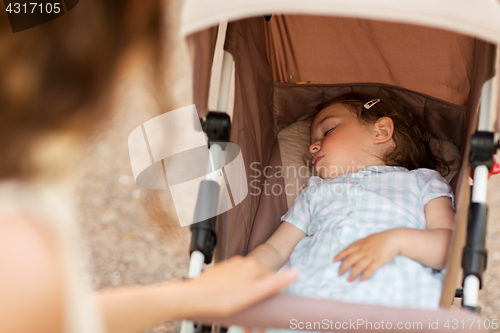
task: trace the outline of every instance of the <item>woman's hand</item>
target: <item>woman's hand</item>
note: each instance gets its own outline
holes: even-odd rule
[[[298,277],[298,272],[289,270],[277,274],[266,269],[255,259],[237,256],[220,263],[202,273],[199,278],[189,280],[175,281],[155,285],[130,287],[99,292],[97,296],[107,324],[107,332],[114,333],[126,333],[139,332],[158,323],[168,319],[191,319],[202,317],[217,317],[229,315],[241,310],[278,292]]]
[[[202,273],[199,278],[187,281],[186,284],[189,285],[189,294],[196,298],[193,302],[193,306],[200,315],[217,316],[225,316],[239,311],[270,296],[278,293],[285,287],[294,281],[298,276],[298,272],[294,270],[288,270],[277,273],[270,271],[263,266],[255,259],[251,257],[246,257],[236,256],[217,264]]]
[[[348,269],[352,267],[351,273],[348,279],[350,283],[358,276],[363,273],[360,280],[363,281],[371,277],[376,270],[387,263],[393,260],[397,255],[401,254],[401,251],[398,238],[398,229],[392,229],[379,233],[370,235],[351,244],[334,258],[334,262],[343,260],[339,270],[339,276],[343,275]]]

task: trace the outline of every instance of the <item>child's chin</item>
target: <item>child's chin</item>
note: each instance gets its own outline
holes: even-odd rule
[[[329,179],[339,177],[338,170],[331,169],[327,169],[323,167],[322,169],[321,167],[318,173],[320,177],[324,179]]]
[[[333,175],[326,172],[323,172],[319,174],[319,177],[323,179],[329,179],[334,178],[339,175]]]

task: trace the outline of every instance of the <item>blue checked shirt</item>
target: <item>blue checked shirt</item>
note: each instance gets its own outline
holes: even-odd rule
[[[409,171],[405,167],[371,166],[362,171],[343,175],[332,179],[324,179],[314,176],[308,179],[308,186],[296,198],[293,204],[281,220],[292,224],[307,234],[296,246],[284,267],[292,266],[302,271],[298,281],[287,289],[286,293],[311,297],[330,298],[341,301],[376,304],[391,306],[433,309],[438,308],[444,274],[401,255],[377,270],[370,279],[361,282],[359,277],[351,283],[347,281],[350,271],[339,277],[338,272],[341,262],[332,262],[335,256],[352,243],[369,235],[396,228],[426,229],[424,207],[427,202],[438,197],[447,196],[453,200],[453,194],[449,185],[436,170],[420,169]],[[421,243],[422,248],[429,245]]]

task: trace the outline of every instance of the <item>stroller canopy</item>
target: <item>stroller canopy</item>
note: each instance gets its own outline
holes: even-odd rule
[[[271,68],[273,80],[279,82],[303,81],[315,84],[333,84],[363,82],[374,82],[394,85],[429,95],[463,107],[467,104],[474,67],[477,39],[500,45],[500,0],[443,0],[439,1],[413,0],[409,1],[387,0],[383,1],[365,0],[312,0],[308,1],[296,0],[216,0],[208,2],[201,0],[185,0],[181,21],[181,33],[187,38],[193,59],[194,81],[194,101],[201,116],[206,115],[211,67],[219,22],[226,20],[230,22],[273,14],[272,20],[262,27],[266,53],[266,64]],[[238,39],[245,39],[239,32],[235,29],[227,35],[225,49],[234,55]]]
[[[410,0],[406,1],[392,0],[243,0],[186,0],[181,22],[181,33],[185,36],[215,25],[224,20],[231,21],[250,17],[276,13],[283,14],[303,14],[354,17],[396,22],[412,23],[418,25],[444,29],[467,35],[496,44],[500,44],[500,4],[498,0],[439,0]]]

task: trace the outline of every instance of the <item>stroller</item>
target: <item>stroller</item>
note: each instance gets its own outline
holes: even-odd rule
[[[237,254],[244,255],[266,240],[279,225],[281,217],[293,200],[283,191],[266,195],[263,189],[284,188],[286,179],[263,169],[280,167],[288,154],[295,153],[276,138],[282,129],[295,122],[310,119],[316,105],[352,91],[366,91],[385,95],[419,114],[438,139],[450,142],[457,147],[461,166],[450,182],[456,197],[456,214],[439,311],[394,308],[279,295],[228,318],[190,318],[198,322],[255,327],[290,328],[290,319],[300,322],[321,322],[325,317],[340,323],[366,321],[421,322],[423,327],[403,327],[408,330],[479,331],[495,328],[478,316],[477,296],[486,262],[486,185],[489,174],[497,167],[493,157],[498,147],[498,123],[492,123],[497,113],[497,46],[500,42],[500,4],[497,0],[465,1],[371,1],[314,0],[310,1],[251,0],[185,0],[181,31],[186,38],[192,58],[194,102],[210,141],[228,141],[238,144],[243,155],[248,183],[254,181],[245,199],[215,220],[193,224],[192,257],[201,253],[205,263],[212,262],[212,251],[204,245],[217,242],[214,257],[217,262]],[[208,111],[209,84],[219,22],[228,20],[217,113]],[[235,65],[234,115],[231,121],[225,115],[233,60]],[[455,296],[461,296],[456,287],[462,267],[464,272],[463,309],[449,310]],[[342,326],[335,331],[359,329],[359,326]],[[361,326],[365,330],[389,331],[387,327],[372,328]],[[198,269],[191,267],[190,275],[195,276]],[[470,191],[469,182],[473,174],[474,185]],[[332,329],[313,327],[316,331]]]

